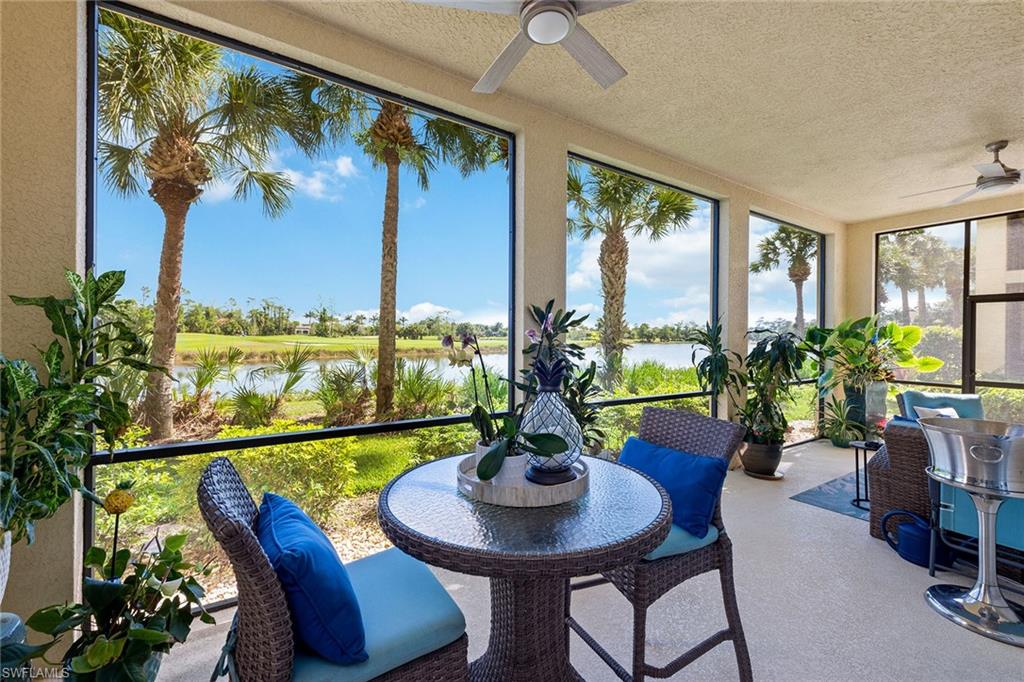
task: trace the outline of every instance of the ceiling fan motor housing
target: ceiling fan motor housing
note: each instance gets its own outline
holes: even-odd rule
[[[524,34],[534,43],[544,45],[557,44],[566,38],[576,26],[577,12],[575,5],[568,0],[529,0],[523,4],[520,14],[520,24]]]

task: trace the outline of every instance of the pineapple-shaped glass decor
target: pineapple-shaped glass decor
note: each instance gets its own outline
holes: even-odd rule
[[[528,453],[530,465],[525,474],[528,480],[545,485],[550,485],[572,481],[576,476],[572,466],[581,456],[583,444],[583,436],[579,425],[561,398],[562,379],[568,365],[563,357],[549,363],[540,358],[535,362],[533,370],[539,385],[537,394],[527,409],[521,425],[522,431],[533,433],[548,433],[561,436],[569,446],[565,451],[551,456]]]

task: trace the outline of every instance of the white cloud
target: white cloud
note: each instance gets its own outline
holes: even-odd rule
[[[456,317],[461,316],[462,312],[445,306],[441,306],[430,302],[423,302],[412,305],[408,310],[403,311],[399,311],[398,318],[404,317],[411,322],[419,321],[432,316],[441,314]]]
[[[629,237],[629,263],[626,282],[646,288],[677,288],[688,280],[698,277],[704,286],[710,271],[710,234],[706,223],[696,223],[689,229],[674,233],[656,242],[652,242],[644,236]],[[600,269],[598,263],[600,248],[600,236],[595,237],[582,243],[582,251],[578,260],[567,276],[567,285],[571,291],[585,290],[600,284]]]
[[[360,173],[351,156],[343,155],[337,158],[334,162],[334,169],[336,174],[343,178],[357,177]]]
[[[205,185],[201,197],[202,201],[210,203],[217,203],[232,198],[234,191],[234,186],[222,179],[215,179]]]
[[[404,207],[408,210],[414,210],[419,209],[426,205],[427,201],[425,197],[419,196],[411,201],[405,202]]]
[[[315,199],[333,202],[340,200],[342,185],[335,180],[332,175],[324,171],[316,170],[308,174],[298,170],[289,168],[285,168],[280,171],[291,181],[297,192]]]

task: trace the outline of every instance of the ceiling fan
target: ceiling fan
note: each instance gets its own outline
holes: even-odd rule
[[[1021,170],[1009,167],[1000,160],[999,152],[1008,146],[1008,141],[1002,140],[989,143],[985,146],[986,150],[994,154],[994,160],[990,163],[976,164],[974,167],[980,174],[974,182],[907,195],[900,198],[905,198],[965,187],[972,188],[952,200],[947,204],[957,204],[980,192],[990,193],[1007,189],[1014,185],[1024,183]]]
[[[474,93],[493,93],[501,86],[532,45],[561,45],[599,85],[606,89],[628,73],[578,21],[580,16],[628,3],[630,0],[414,0],[419,3],[506,15],[519,15],[520,30],[493,62],[473,88]]]

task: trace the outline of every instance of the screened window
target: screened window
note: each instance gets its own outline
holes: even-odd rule
[[[819,260],[823,255],[823,237],[818,233],[751,213],[750,220],[749,286],[748,315],[751,328],[766,328],[778,331],[792,331],[802,336],[808,326],[820,323],[820,299]]]
[[[139,502],[121,523],[122,546],[137,547],[153,534],[181,529],[192,532],[191,556],[204,559],[218,556],[195,506],[195,481],[212,454],[209,442],[232,438],[273,440],[279,434],[349,428],[307,442],[239,448],[225,453],[234,460],[257,500],[261,489],[289,494],[326,528],[360,512],[360,501],[420,458],[468,451],[476,440],[468,423],[411,432],[435,418],[466,414],[488,387],[499,412],[508,406],[509,337],[512,137],[503,132],[343,81],[301,65],[270,61],[258,52],[229,48],[217,38],[143,12],[127,15],[101,5],[96,11],[96,88],[92,95],[97,155],[94,226],[90,235],[95,269],[127,271],[119,305],[151,341],[151,361],[168,372],[117,377],[136,418],[111,461],[97,458],[94,486],[102,495],[119,481],[133,479]],[[487,386],[466,367],[451,363],[441,342],[445,335],[472,335],[492,376]],[[112,518],[101,512],[95,518],[96,541],[109,547]],[[212,596],[232,594],[227,568],[215,574]],[[191,455],[173,458],[167,444],[184,442]],[[374,550],[372,542],[352,548],[346,559]],[[374,425],[395,423],[393,433]]]
[[[879,315],[883,320],[922,326],[922,340],[915,350],[917,354],[937,357],[945,363],[938,371],[919,376],[914,371],[903,369],[897,371],[898,379],[916,379],[940,383],[957,384],[961,381],[962,362],[964,284],[964,223],[947,224],[878,235],[876,296]]]
[[[748,326],[751,330],[751,343],[758,337],[758,329],[794,333],[802,337],[808,327],[819,324],[823,316],[822,282],[820,277],[825,241],[821,234],[787,223],[752,213],[750,219],[748,294]],[[815,438],[817,430],[818,394],[808,368],[807,382],[791,388],[792,400],[786,401],[783,406],[791,429],[785,438],[788,444]]]
[[[693,369],[692,347],[683,340],[694,326],[702,326],[712,317],[714,296],[712,251],[717,207],[714,201],[574,156],[569,160],[567,271],[567,306],[590,315],[588,321],[573,335],[586,349],[586,360],[597,363],[605,401],[700,391]],[[609,447],[616,448],[629,433],[634,433],[641,405],[603,409],[610,426]],[[708,412],[709,406],[706,397],[677,399],[678,406]]]
[[[876,305],[883,318],[921,325],[923,333],[917,353],[936,356],[946,362],[938,372],[916,376],[904,370],[899,371],[897,380],[935,382],[956,390],[981,394],[987,418],[1018,422],[1024,420],[1024,240],[1024,214],[1015,213],[944,225],[917,228],[878,235]],[[931,387],[926,390],[945,390]]]

